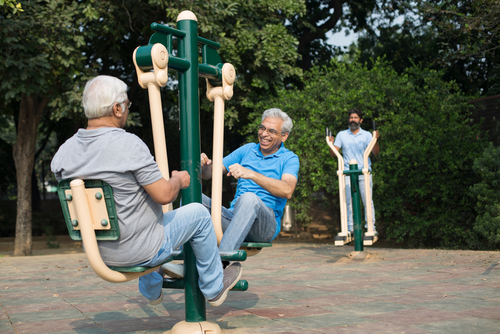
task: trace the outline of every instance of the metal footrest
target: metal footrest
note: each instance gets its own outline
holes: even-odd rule
[[[184,289],[184,279],[168,279],[168,278],[163,280],[163,286],[162,284],[163,289]],[[245,280],[239,280],[236,284],[231,290],[232,291],[247,291],[249,286],[247,281]]]

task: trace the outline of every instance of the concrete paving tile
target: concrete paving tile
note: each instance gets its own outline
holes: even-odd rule
[[[384,285],[383,285],[368,289],[364,288],[345,291],[344,293],[350,296],[353,296],[373,298],[381,296],[384,296],[400,294],[402,290],[398,287],[388,287]]]
[[[308,289],[305,287],[300,285],[292,284],[285,284],[280,283],[276,284],[257,287],[248,287],[250,288],[246,291],[252,293],[266,293],[275,292],[292,291],[303,290]]]
[[[314,329],[330,327],[343,326],[372,322],[377,321],[371,319],[358,317],[342,314],[326,314],[324,315],[320,315],[303,317],[299,317],[279,319],[279,321],[295,326],[300,327],[307,329]]]
[[[317,307],[330,307],[338,305],[346,305],[353,304],[362,303],[375,300],[372,298],[367,298],[355,296],[351,296],[342,294],[338,294],[336,295],[327,296],[325,297],[307,298],[292,300],[290,302],[299,303],[305,305],[309,305]]]
[[[74,304],[72,305],[83,313],[98,312],[104,312],[112,310],[124,310],[128,309],[141,308],[146,306],[141,303],[134,300],[130,300],[118,301],[109,301],[97,303],[87,304]]]
[[[250,313],[249,315],[233,317],[222,319],[216,322],[222,329],[238,329],[244,327],[265,327],[269,326],[273,324],[272,320],[261,317],[256,316]]]
[[[484,273],[486,269],[481,267],[465,266],[459,266],[455,267],[445,268],[433,270],[432,271],[444,273],[461,274],[470,274],[468,275],[475,274],[479,274]]]
[[[102,321],[115,320],[136,318],[157,317],[162,317],[166,315],[159,310],[157,310],[147,307],[137,308],[123,309],[101,312],[89,312],[84,315],[95,322],[99,323]]]
[[[491,299],[500,298],[500,289],[496,288],[479,288],[481,289],[476,289],[467,291],[463,291],[453,292],[449,294],[451,295],[470,298],[485,299]]]
[[[454,279],[466,277],[466,276],[462,274],[444,273],[426,273],[428,274],[413,275],[403,279],[411,280],[428,281],[438,281]]]
[[[345,291],[358,289],[361,287],[365,289],[372,289],[376,287],[378,285],[365,283],[365,285],[359,282],[357,283],[329,284],[325,284],[319,285],[317,284],[309,285],[313,288],[320,290],[328,291],[332,292],[341,291]]]
[[[373,275],[369,276],[367,276],[351,277],[346,279],[352,284],[364,284],[373,283],[390,282],[403,280],[403,278],[391,276],[392,275]]]
[[[378,321],[380,322],[373,322],[339,327],[321,328],[316,330],[316,333],[331,334],[402,334],[400,333],[409,334],[421,334],[428,333],[427,330],[402,325]]]
[[[71,291],[57,292],[57,293],[60,297],[65,299],[86,297],[95,296],[106,296],[110,297],[119,295],[119,294],[113,291],[105,289],[96,289],[94,290],[89,290]]]
[[[53,332],[39,333],[42,334],[90,334],[108,334],[110,333],[102,328],[98,327],[99,328],[85,328],[74,330]]]
[[[40,304],[61,302],[63,300],[56,295],[51,297],[45,297],[25,298],[11,299],[1,300],[1,304],[5,306],[23,305],[30,304]]]
[[[4,306],[4,309],[11,315],[22,313],[45,312],[47,312],[68,309],[75,309],[72,305],[64,301],[58,301],[53,303],[41,304],[31,304]]]
[[[457,319],[466,317],[467,316],[457,313],[451,312],[432,309],[422,308],[415,308],[413,309],[391,312],[370,316],[366,316],[366,318],[394,323],[404,325],[413,325],[443,321]]]
[[[68,303],[75,304],[97,303],[101,302],[112,301],[125,301],[129,299],[130,299],[130,297],[118,294],[114,294],[114,295],[103,296],[97,295],[88,296],[75,298],[65,298],[65,299]]]
[[[442,283],[438,284],[431,284],[433,285],[427,284],[425,285],[411,286],[404,289],[415,291],[419,291],[431,293],[431,292],[438,293],[449,293],[453,292],[462,291],[472,290],[480,288],[480,286],[470,285],[451,283]]]
[[[275,292],[267,293],[267,295],[272,296],[276,298],[287,300],[291,300],[307,298],[322,297],[337,294],[334,292],[326,291],[310,288],[306,289],[295,291],[291,291]]]
[[[255,327],[243,327],[232,329],[224,329],[223,334],[264,334],[268,333],[277,334],[318,334],[318,332],[313,330],[307,330],[286,324],[281,323],[277,322],[273,322],[273,323],[264,327],[257,328]]]
[[[382,301],[371,301],[369,302],[364,302],[353,304],[333,306],[325,306],[325,308],[342,314],[349,314],[360,317],[385,313],[397,311],[418,308],[413,305],[409,305]]]
[[[431,301],[450,300],[458,297],[454,296],[436,293],[414,292],[406,292],[402,289],[400,289],[399,294],[385,295],[371,297],[378,300],[382,300],[390,302],[406,304],[410,304]]]
[[[494,307],[500,307],[500,301],[482,300],[479,299],[471,301],[471,298],[461,298],[457,297],[457,298],[434,301],[424,302],[410,304],[416,307],[421,307],[430,308],[447,311],[455,312],[485,308]]]
[[[9,299],[32,298],[48,297],[52,297],[55,293],[42,288],[44,290],[41,290],[30,292],[9,293],[7,294],[2,293],[0,296],[0,301],[4,301]]]
[[[171,328],[179,321],[166,316],[161,316],[159,317],[138,318],[130,319],[124,319],[101,321],[100,320],[99,325],[107,331],[111,333],[132,332],[136,331],[145,330],[165,328]]]
[[[251,300],[247,300],[230,302],[226,302],[223,304],[231,307],[242,310],[248,310],[254,308],[267,308],[276,307],[291,306],[299,304],[282,299],[276,298],[269,298],[267,299]]]
[[[469,316],[473,316],[483,318],[493,319],[496,320],[500,320],[500,305],[493,307],[479,308],[466,310],[461,312],[461,313]]]
[[[500,325],[500,321],[496,320],[473,317],[468,317],[466,318],[429,323],[413,326],[415,327],[426,330],[434,334],[471,334],[469,333],[478,334],[488,334],[499,333]]]
[[[82,319],[86,317],[78,310],[74,308],[69,309],[62,309],[43,311],[24,313],[20,313],[10,314],[10,319],[14,324],[30,322],[46,321],[51,321],[65,319]]]
[[[250,309],[247,311],[255,315],[271,319],[278,319],[295,317],[304,316],[319,315],[324,314],[332,314],[336,312],[323,308],[319,307],[315,307],[308,305],[297,305],[295,306],[287,306],[276,308],[268,308]]]
[[[80,331],[81,329],[96,328],[100,328],[97,324],[88,319],[64,319],[62,320],[52,320],[33,322],[29,322],[14,324],[14,328],[15,328],[18,334],[29,334],[50,333],[62,331]]]

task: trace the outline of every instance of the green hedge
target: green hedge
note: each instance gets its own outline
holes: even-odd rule
[[[472,169],[473,161],[482,153],[485,143],[477,128],[469,120],[469,97],[460,94],[456,85],[442,80],[439,72],[415,67],[408,70],[402,75],[395,72],[386,61],[377,60],[371,70],[355,61],[334,61],[327,67],[315,68],[306,75],[303,89],[282,90],[275,100],[262,102],[260,110],[270,107],[280,107],[294,119],[294,128],[285,146],[299,155],[301,166],[298,186],[290,203],[298,210],[297,218],[305,226],[309,221],[308,212],[314,191],[323,191],[333,211],[338,212],[338,201],[337,160],[330,157],[325,139],[325,127],[330,127],[334,134],[347,128],[347,111],[355,106],[366,113],[361,127],[371,131],[371,121],[376,120],[381,135],[379,156],[372,158],[374,178],[374,196],[377,225],[389,238],[414,247],[438,247],[470,249],[493,248],[492,244],[484,243],[483,235],[474,229],[475,217],[475,201],[469,194],[469,189],[479,179]],[[254,115],[256,123],[260,122],[261,111]]]

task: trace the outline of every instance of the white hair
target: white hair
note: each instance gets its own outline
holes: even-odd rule
[[[113,106],[116,103],[124,103],[127,99],[127,85],[121,80],[112,76],[100,75],[87,82],[83,94],[82,102],[85,114],[88,119],[98,118],[111,115]]]
[[[280,118],[283,122],[281,131],[283,132],[281,133],[290,133],[293,126],[293,123],[291,118],[284,112],[280,109],[276,108],[273,108],[265,110],[262,116],[262,121],[267,117],[276,118]]]

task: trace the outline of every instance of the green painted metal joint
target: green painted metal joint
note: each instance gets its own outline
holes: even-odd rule
[[[351,195],[354,226],[354,231],[355,251],[363,251],[363,241],[361,221],[360,191],[359,190],[359,181],[358,164],[350,164],[350,170],[349,170],[351,185]]]

